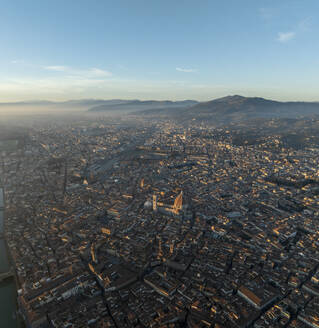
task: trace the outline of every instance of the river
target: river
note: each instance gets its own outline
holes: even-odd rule
[[[8,279],[1,283],[0,284],[0,327],[7,328],[19,328],[20,324],[16,314],[16,288],[14,279]],[[0,272],[7,272],[10,268],[10,264],[8,256],[4,239],[0,239]],[[3,210],[0,209],[0,234],[3,234],[4,219],[4,215]]]

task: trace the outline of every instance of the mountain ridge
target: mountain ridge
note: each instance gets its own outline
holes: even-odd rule
[[[91,112],[99,112],[113,110],[127,110],[132,111],[136,110],[137,111],[143,110],[162,109],[164,108],[189,107],[199,103],[193,100],[174,101],[168,100],[164,100],[160,101],[156,100],[128,100],[121,103],[116,103],[112,104],[106,103],[93,107],[88,110]]]
[[[217,123],[222,123],[237,122],[257,118],[295,118],[303,116],[319,115],[319,102],[310,102],[294,101],[283,102],[257,97],[247,97],[236,95],[219,98],[205,102],[201,102],[187,108],[178,108],[173,110],[165,109],[156,112],[155,110],[145,111],[140,112],[140,114],[151,115],[167,116],[179,118],[185,121],[190,120],[213,121]]]
[[[34,107],[34,109],[42,110],[49,109],[60,113],[63,110],[78,110],[85,111],[89,113],[112,113],[141,115],[149,118],[163,117],[180,121],[190,121],[192,120],[219,124],[223,124],[241,122],[253,119],[288,118],[297,118],[304,117],[319,116],[319,102],[291,101],[280,101],[262,98],[263,97],[247,97],[239,95],[229,95],[227,96],[203,102],[199,102],[194,100],[186,100],[178,101],[164,100],[114,99],[109,100],[101,99],[75,99],[66,101],[58,102],[42,100],[32,101],[24,101],[12,103],[0,103],[0,108],[14,108],[14,106],[21,109]]]

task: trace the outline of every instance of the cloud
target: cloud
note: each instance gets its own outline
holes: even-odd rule
[[[282,43],[288,42],[289,41],[295,38],[296,33],[294,32],[279,32],[277,36],[277,41],[281,42]]]
[[[66,66],[45,66],[44,69],[52,71],[63,72],[64,72],[68,71],[68,67]]]
[[[14,59],[16,60],[12,60],[11,63],[14,64],[20,64],[24,63],[24,60],[22,59]]]
[[[82,69],[78,69],[67,66],[58,65],[54,65],[52,66],[44,66],[43,69],[56,72],[60,72],[69,74],[69,75],[86,77],[90,78],[101,77],[108,77],[112,76],[112,73],[108,71],[97,68]]]
[[[307,17],[300,21],[296,26],[293,31],[285,32],[279,32],[276,39],[278,42],[285,43],[290,41],[294,39],[296,37],[297,33],[300,38],[303,34],[308,32],[311,31],[312,27],[312,19],[311,17]]]
[[[0,77],[0,97],[5,96],[14,99],[18,97],[21,99],[39,98],[48,99],[66,99],[70,97],[82,97],[84,93],[102,96],[102,90],[108,90],[112,84],[114,80],[111,72],[95,67],[91,68],[81,69],[63,65],[34,65],[23,63],[28,67],[32,68],[31,75],[27,76],[18,76],[11,78],[6,78]]]
[[[0,94],[15,95],[20,95],[27,99],[32,95],[31,98],[48,97],[54,96],[58,97],[62,95],[67,99],[69,95],[73,94],[79,96],[83,92],[91,93],[101,88],[106,88],[112,83],[111,79],[97,78],[96,79],[76,76],[58,76],[54,77],[48,77],[44,78],[28,77],[12,78],[8,80],[0,80]]]
[[[176,71],[187,73],[193,73],[198,71],[196,69],[184,68],[176,67]]]
[[[97,76],[102,77],[102,76],[106,77],[107,76],[111,76],[112,74],[111,72],[97,68],[93,68],[89,70],[88,69],[87,73]]]

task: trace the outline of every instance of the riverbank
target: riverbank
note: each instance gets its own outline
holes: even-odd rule
[[[11,278],[6,280],[0,284],[0,327],[17,328],[21,327],[20,321],[17,314],[16,305],[17,304],[16,299],[16,289],[14,279]]]
[[[17,328],[22,328],[21,321],[17,313],[17,296],[16,283],[15,278],[11,277],[6,279],[0,283],[0,327]],[[0,268],[0,272],[6,272],[10,271],[11,264],[9,251],[7,247],[6,243],[4,239],[4,209],[0,209]],[[3,205],[3,199],[0,201]]]

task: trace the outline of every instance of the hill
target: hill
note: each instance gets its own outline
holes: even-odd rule
[[[257,118],[294,118],[307,117],[315,115],[319,115],[319,102],[280,102],[257,97],[245,97],[236,95],[234,96],[229,96],[206,102],[202,102],[187,108],[179,108],[172,110],[168,108],[158,111],[153,111],[142,112],[139,114],[150,115],[169,116],[183,119],[181,120],[212,121],[218,123],[226,123],[239,122]]]
[[[186,108],[198,104],[198,102],[193,100],[175,101],[171,101],[167,100],[163,101],[150,100],[146,101],[134,100],[113,99],[109,100],[97,99],[81,99],[77,100],[72,100],[59,102],[42,100],[32,101],[10,102],[0,102],[0,112],[11,111],[24,111],[44,113],[48,111],[58,113],[63,111],[64,112],[70,110],[79,110],[91,112],[110,112],[117,113],[115,112],[127,113],[141,111],[177,108]]]
[[[93,107],[88,110],[91,112],[114,111],[138,111],[157,110],[161,109],[182,108],[187,108],[194,105],[199,102],[191,100],[179,101],[158,101],[152,100],[148,101],[134,100],[128,100],[124,101],[120,100],[118,101],[112,101],[114,102],[106,101],[99,105]]]

